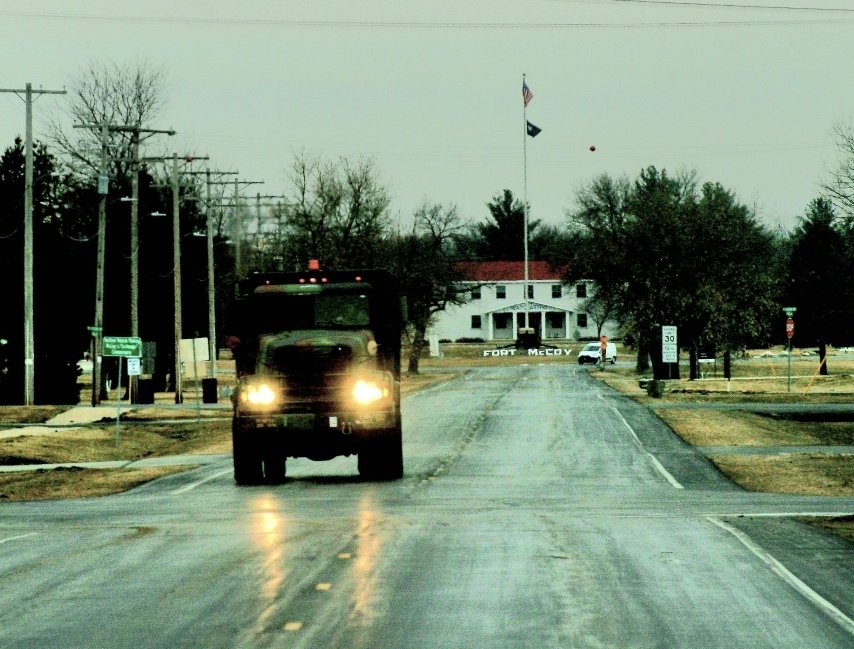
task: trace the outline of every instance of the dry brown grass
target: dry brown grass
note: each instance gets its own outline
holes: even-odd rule
[[[188,466],[172,467],[114,470],[75,468],[61,468],[33,472],[0,474],[0,499],[7,501],[29,501],[51,499],[86,498],[108,495],[124,491],[169,474],[186,470]]]
[[[125,423],[120,425],[117,445],[115,425],[98,425],[69,429],[60,429],[55,432],[32,435],[23,435],[0,440],[0,465],[130,460],[171,455],[230,453],[230,419],[190,421],[181,424],[159,423],[153,418],[148,419],[152,423],[140,423],[146,420],[137,417],[134,424]]]
[[[836,443],[836,439],[830,439],[825,430],[833,427],[831,423],[803,422],[744,411],[700,409],[695,410],[681,409],[654,409],[657,415],[684,439],[694,446],[779,446],[816,445]],[[854,428],[850,422],[843,423],[833,422],[845,427],[849,432]],[[846,431],[840,431],[840,435]]]
[[[43,423],[68,409],[68,406],[26,406],[2,405],[0,408],[0,428],[4,424],[10,424],[21,423],[34,424]]]
[[[748,490],[769,493],[835,496],[854,496],[854,458],[847,456],[832,455],[820,453],[800,453],[794,452],[779,455],[763,456],[719,456],[711,458],[715,465],[738,484]]]

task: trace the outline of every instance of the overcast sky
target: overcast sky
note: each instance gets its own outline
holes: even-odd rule
[[[247,193],[287,194],[286,172],[296,152],[305,151],[331,159],[371,157],[393,198],[393,210],[406,220],[421,202],[456,204],[465,219],[485,221],[487,201],[506,188],[521,198],[526,192],[533,218],[556,224],[564,221],[577,189],[602,173],[634,179],[649,164],[669,171],[696,170],[701,181],[719,182],[757,210],[764,223],[792,227],[838,160],[832,127],[854,116],[854,8],[849,0],[784,0],[652,2],[619,0],[456,0],[450,1],[342,0],[133,0],[1,0],[0,5],[0,87],[60,89],[91,62],[142,63],[164,70],[169,83],[162,114],[148,126],[179,131],[169,148],[209,156],[211,168],[237,170],[242,180],[265,180]],[[24,129],[24,103],[14,94],[0,93],[0,146],[5,150]],[[63,96],[44,95],[34,103],[35,138],[42,136],[46,112],[61,109]],[[523,72],[534,96],[524,113],[521,88]],[[543,130],[536,138],[524,137],[525,118]]]

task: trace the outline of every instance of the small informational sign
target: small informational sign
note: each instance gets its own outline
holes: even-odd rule
[[[677,330],[677,326],[662,326],[662,361],[665,363],[678,363],[678,351]]]
[[[138,337],[123,337],[105,336],[102,341],[102,356],[109,356],[142,357],[142,340]]]
[[[193,362],[207,362],[210,358],[207,337],[201,337],[190,339],[182,339],[180,342],[180,353],[182,362],[186,363]]]
[[[140,358],[134,357],[128,357],[127,360],[128,376],[137,376],[141,375],[141,363]]]

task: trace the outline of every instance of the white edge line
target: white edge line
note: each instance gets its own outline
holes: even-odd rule
[[[669,473],[655,456],[645,450],[641,441],[633,429],[616,407],[610,406],[614,411],[632,435],[636,443],[646,454],[655,468],[668,482],[672,486],[677,489],[684,489],[684,487]],[[604,399],[600,392],[599,396]]]
[[[654,466],[675,489],[684,489],[684,487],[669,473],[655,456],[648,452],[645,452]]]
[[[25,534],[11,537],[3,539],[0,539],[0,544],[22,539],[37,535],[38,534],[35,532]]]
[[[229,468],[216,473],[197,481],[184,486],[171,492],[172,495],[180,495],[193,489],[205,483],[227,474],[233,471],[233,469]]]
[[[733,535],[746,547],[765,563],[779,576],[803,596],[819,608],[845,630],[850,634],[854,636],[854,621],[812,589],[791,572],[770,554],[758,545],[744,533],[730,525],[714,517],[707,517],[708,521]]]

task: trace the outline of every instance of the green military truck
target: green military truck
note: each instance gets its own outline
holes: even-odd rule
[[[233,456],[235,481],[239,484],[277,483],[285,479],[287,457],[303,457],[323,462],[338,456],[357,455],[359,475],[367,479],[390,480],[403,476],[402,427],[400,398],[401,337],[406,318],[406,302],[396,278],[384,270],[322,271],[314,261],[305,272],[255,274],[241,282],[229,313],[228,340],[236,361],[237,383],[233,398]]]

